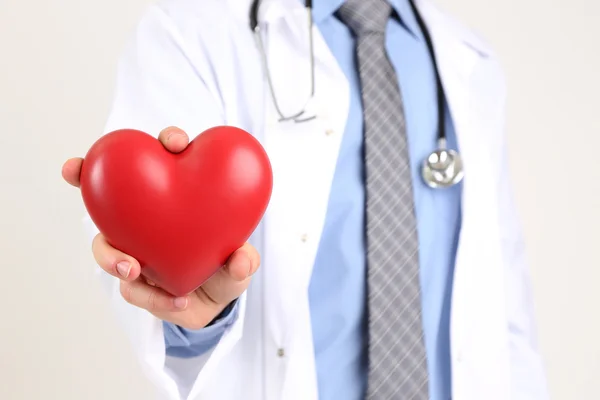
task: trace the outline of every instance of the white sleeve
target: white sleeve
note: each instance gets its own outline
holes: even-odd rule
[[[211,66],[199,47],[188,48],[182,36],[167,14],[158,6],[151,6],[142,17],[119,60],[114,98],[104,133],[125,128],[140,129],[156,137],[162,129],[171,126],[182,128],[192,138],[206,129],[224,123],[224,114],[215,84],[209,80]],[[130,340],[144,372],[155,385],[161,399],[185,399],[193,385],[201,385],[203,368],[212,357],[212,365],[241,337],[245,304],[245,294],[239,298],[240,311],[237,320],[228,328],[215,348],[199,357],[184,360],[166,357],[165,350],[163,323],[149,313],[125,302],[119,292],[119,281],[96,267],[98,276],[108,291],[111,303]],[[84,227],[90,240],[99,232],[88,214],[84,219]]]
[[[224,113],[216,86],[210,79],[210,68],[209,61],[199,46],[189,46],[172,21],[158,6],[153,6],[144,14],[128,42],[118,65],[117,80],[113,102],[105,130],[106,132],[123,128],[135,128],[156,136],[163,129],[169,126],[177,126],[187,132],[192,138],[205,129],[224,123]]]

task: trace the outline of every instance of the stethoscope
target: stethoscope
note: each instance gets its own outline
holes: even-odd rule
[[[432,43],[429,33],[412,0],[409,1],[426,40],[429,52],[432,58],[436,77],[438,122],[437,131],[437,147],[422,163],[421,175],[425,183],[432,188],[445,188],[453,186],[460,182],[464,176],[462,160],[457,151],[447,148],[447,141],[445,129],[444,97],[444,91],[439,74]],[[305,9],[307,14],[310,52],[311,86],[310,94],[301,111],[286,117],[281,111],[274,90],[258,21],[258,11],[261,0],[253,0],[250,10],[250,28],[254,32],[260,52],[263,65],[266,75],[271,96],[276,110],[279,115],[279,121],[305,122],[316,118],[316,116],[305,116],[305,109],[315,92],[313,33],[312,28],[313,24],[312,13],[312,0],[305,0]]]

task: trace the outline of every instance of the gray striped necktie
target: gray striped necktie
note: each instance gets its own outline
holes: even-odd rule
[[[422,327],[418,253],[418,245],[404,111],[397,78],[385,51],[385,30],[392,8],[385,0],[347,0],[338,11],[338,16],[357,36],[357,57],[360,76],[365,128],[366,216],[368,283],[369,342],[368,399],[428,400],[428,374]]]

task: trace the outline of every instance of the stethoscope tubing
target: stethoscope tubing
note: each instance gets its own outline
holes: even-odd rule
[[[419,12],[413,0],[408,0],[426,42],[433,66],[435,74],[437,98],[437,148],[423,163],[422,176],[428,186],[433,188],[450,187],[461,181],[463,177],[462,162],[460,155],[455,150],[447,150],[445,103],[445,94],[438,67],[435,51],[430,33]],[[259,41],[260,50],[267,73],[271,94],[282,120],[294,120],[298,122],[303,122],[299,118],[305,110],[289,117],[284,117],[277,103],[270,78],[265,52],[260,39]],[[250,28],[255,34],[260,35],[258,15],[261,0],[253,0],[250,9],[249,20]],[[311,84],[311,98],[314,94],[315,89],[314,78],[314,52],[312,46],[312,29],[309,29],[311,47],[310,52]],[[312,27],[312,0],[305,0],[305,7],[309,21],[309,27]],[[314,118],[310,116],[307,120]]]

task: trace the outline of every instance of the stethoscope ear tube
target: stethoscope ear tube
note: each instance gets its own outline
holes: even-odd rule
[[[260,0],[253,0],[250,7],[250,13],[249,17],[250,25],[250,30],[255,31],[258,25],[258,9],[260,4]],[[313,9],[312,8],[312,0],[305,0],[305,8]]]
[[[249,15],[250,27],[251,31],[255,31],[258,25],[258,9],[260,1],[258,0],[254,0],[251,5],[250,8],[250,17]]]
[[[435,74],[437,95],[438,110],[438,136],[437,134],[438,141],[442,140],[446,141],[445,126],[445,122],[444,105],[445,95],[439,72],[437,65],[437,62],[433,45],[429,32],[416,7],[413,0],[410,0],[409,2],[416,18],[419,26],[425,38],[428,48]]]
[[[445,108],[445,94],[438,68],[433,45],[429,32],[416,7],[413,0],[408,0],[426,41],[435,73],[437,96],[437,148],[422,163],[422,177],[427,185],[432,188],[441,188],[453,186],[461,181],[464,176],[461,155],[457,152],[447,148]],[[259,34],[258,15],[260,0],[253,0],[251,5],[249,18],[250,28],[255,34]],[[260,50],[263,57],[263,62],[267,72],[268,81],[274,101],[280,115],[282,115],[278,107],[274,94],[264,50],[259,40]],[[309,14],[309,25],[312,25],[311,13],[312,9],[312,0],[305,0],[305,6]],[[302,112],[290,117],[282,117],[281,121],[293,120],[299,123],[313,118],[295,120]],[[311,38],[311,64],[313,84],[311,93],[314,93],[314,67],[312,45],[312,36]],[[309,35],[313,31],[309,29]]]

